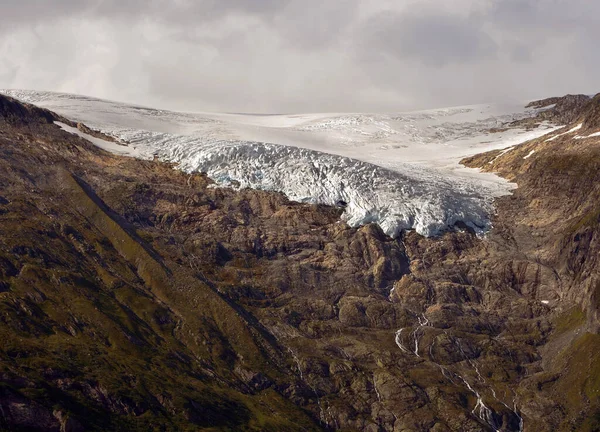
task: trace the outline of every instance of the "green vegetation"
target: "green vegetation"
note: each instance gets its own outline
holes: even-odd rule
[[[561,396],[562,403],[576,417],[582,406],[586,406],[593,413],[600,413],[600,335],[587,333],[580,337],[567,349],[563,350],[557,360],[562,364],[563,373],[554,390]],[[591,431],[598,430],[598,414],[587,417],[580,418],[574,430]]]
[[[600,208],[595,208],[585,213],[574,223],[570,229],[570,232],[579,232],[587,228],[597,226],[600,222]]]
[[[49,413],[59,408],[66,417],[74,418],[89,431],[120,430],[160,431],[211,430],[314,430],[316,425],[304,412],[267,385],[254,389],[246,385],[233,370],[240,365],[251,375],[259,372],[276,379],[282,375],[261,353],[257,343],[267,343],[249,329],[248,323],[215,292],[176,263],[163,263],[143,238],[123,227],[98,198],[68,175],[62,175],[62,188],[68,193],[70,205],[62,210],[60,227],[42,212],[24,209],[32,205],[36,210],[40,202],[13,202],[12,212],[1,215],[0,232],[4,249],[11,252],[0,257],[0,279],[5,284],[0,299],[0,396],[29,401]],[[18,214],[30,215],[26,219],[14,218]]]
[[[575,306],[559,315],[554,321],[557,334],[561,334],[578,328],[585,324],[586,315],[579,306]]]

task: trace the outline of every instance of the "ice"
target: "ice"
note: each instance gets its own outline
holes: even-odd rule
[[[52,110],[73,121],[81,122],[129,144],[124,146],[84,135],[79,130],[60,124],[63,129],[82,136],[106,150],[145,159],[157,156],[162,160],[177,163],[178,168],[188,172],[205,172],[220,186],[245,187],[283,192],[294,201],[334,205],[343,200],[346,204],[343,219],[353,226],[374,222],[388,234],[395,237],[403,230],[415,230],[425,236],[437,235],[461,222],[478,233],[485,233],[491,226],[489,216],[493,211],[492,202],[495,197],[507,194],[516,186],[495,175],[460,166],[458,162],[463,157],[497,149],[505,149],[555,130],[552,125],[544,124],[535,130],[505,129],[505,124],[532,114],[520,105],[477,105],[406,113],[386,114],[359,113],[271,115],[208,113],[184,113],[148,108],[69,94],[16,90],[4,90],[5,94]]]
[[[585,139],[589,138],[598,137],[600,136],[600,132],[596,132],[586,136],[575,136],[575,139]]]

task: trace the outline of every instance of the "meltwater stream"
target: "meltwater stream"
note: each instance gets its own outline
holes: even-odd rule
[[[496,432],[524,432],[524,426],[523,420],[518,411],[515,398],[512,408],[503,401],[498,398],[495,390],[490,386],[482,375],[476,362],[468,358],[458,338],[451,336],[444,330],[443,333],[451,339],[465,361],[474,371],[480,384],[488,389],[494,399],[499,403],[506,407],[518,420],[518,429],[510,429],[506,428],[502,429],[502,425],[498,421],[494,411],[485,404],[483,395],[474,387],[474,383],[470,382],[462,375],[437,362],[433,354],[433,349],[436,339],[433,340],[428,350],[419,346],[426,327],[434,328],[429,320],[424,313],[422,314],[415,314],[416,322],[411,332],[406,332],[407,328],[402,328],[396,331],[395,336],[395,343],[403,353],[415,356],[421,358],[422,352],[428,352],[429,356],[426,360],[435,364],[441,371],[443,375],[456,385],[455,378],[460,384],[465,386],[476,398],[476,403],[471,412],[475,416],[484,424]],[[408,334],[409,344],[404,341],[403,335]],[[409,346],[413,347],[411,350]]]

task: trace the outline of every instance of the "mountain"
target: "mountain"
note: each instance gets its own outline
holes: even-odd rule
[[[381,115],[270,119],[254,133],[288,138],[285,147],[249,141],[239,124],[253,116],[176,114],[57,94],[12,93],[55,112],[0,95],[0,402],[0,429],[51,431],[102,430],[192,430],[539,431],[596,430],[600,427],[598,314],[600,290],[598,269],[600,98],[577,97],[578,103],[562,103],[570,97],[537,102],[531,111],[450,122],[452,115],[473,115],[475,107],[395,116],[394,132],[404,122],[413,127],[416,149],[450,153],[401,165],[411,150],[393,147],[407,138],[372,135],[344,150],[342,143],[369,130],[383,130]],[[288,185],[314,174],[324,183],[337,177],[355,191],[349,198],[365,197],[370,185],[421,182],[412,196],[401,188],[387,195],[386,200],[421,199],[414,211],[454,208],[463,218],[449,218],[429,232],[414,223],[390,230],[381,218],[352,220],[345,197],[331,194],[341,186],[330,182],[327,196],[316,194],[300,203],[289,199],[279,185],[252,190],[247,168],[285,172],[288,160],[312,164],[314,171],[300,171]],[[455,158],[462,156],[463,164],[498,174],[519,186],[508,196],[506,180],[455,168]],[[348,152],[365,153],[372,140],[388,165],[349,157]],[[320,149],[299,148],[301,137],[342,137]],[[231,188],[216,187],[222,180],[210,167],[220,153],[220,170],[238,173],[226,179]],[[218,137],[205,145],[194,142],[201,133]],[[475,224],[473,213],[478,207],[488,222]],[[455,194],[466,184],[481,195]],[[370,170],[372,175],[352,180],[352,175]],[[440,185],[446,186],[437,197],[429,195]],[[238,134],[225,141],[218,136],[233,132]]]
[[[83,123],[129,145],[120,146],[100,140],[95,143],[108,150],[150,160],[154,157],[176,164],[186,172],[205,172],[218,184],[282,192],[295,201],[332,205],[342,203],[345,208],[343,219],[352,227],[375,221],[389,236],[396,236],[406,229],[414,229],[421,234],[431,236],[452,228],[457,222],[481,233],[488,230],[493,197],[509,193],[512,186],[500,178],[460,169],[458,161],[463,157],[537,137],[553,129],[548,122],[523,127],[501,128],[503,124],[529,117],[538,110],[509,105],[481,105],[397,114],[318,114],[261,116],[237,114],[181,113],[153,109],[67,94],[10,90],[5,93],[52,109],[72,120]]]

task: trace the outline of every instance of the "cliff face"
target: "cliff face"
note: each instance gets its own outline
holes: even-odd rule
[[[541,350],[543,371],[524,381],[524,385],[544,390],[532,393],[532,406],[549,414],[558,408],[564,417],[572,416],[571,422],[575,430],[596,430],[598,426],[598,400],[597,389],[600,372],[598,368],[600,285],[599,246],[600,210],[600,140],[598,114],[600,110],[600,99],[597,95],[572,112],[564,114],[575,121],[552,134],[516,147],[499,157],[497,152],[476,156],[463,161],[467,165],[497,172],[518,183],[519,187],[512,196],[498,199],[498,219],[492,238],[499,235],[510,239],[516,251],[552,271],[557,282],[546,295],[557,305],[553,319],[554,330]],[[569,311],[570,305],[578,305]]]
[[[523,251],[552,267],[562,281],[560,289],[556,295],[561,298],[569,298],[583,304],[588,310],[590,319],[589,324],[593,327],[597,324],[595,307],[589,300],[594,294],[595,280],[599,271],[596,251],[600,191],[599,187],[600,173],[600,134],[596,135],[600,128],[600,97],[597,96],[568,116],[576,120],[558,131],[514,148],[500,156],[495,152],[479,155],[462,161],[468,165],[499,173],[519,185],[513,196],[499,199],[499,211],[511,224],[518,219],[528,235],[516,236],[515,240]],[[536,240],[532,242],[532,234]]]
[[[375,225],[352,229],[339,221],[339,209],[291,203],[283,195],[259,191],[216,189],[204,175],[186,175],[165,164],[131,159],[108,154],[53,125],[55,114],[0,97],[0,366],[0,430],[301,430],[433,431],[528,430],[594,430],[598,425],[598,307],[600,300],[597,263],[598,227],[598,138],[575,140],[569,134],[546,143],[543,138],[517,148],[496,159],[497,153],[470,158],[466,163],[499,172],[520,184],[514,196],[499,199],[495,228],[484,241],[464,231],[428,239],[411,232],[396,241],[387,237]]]

